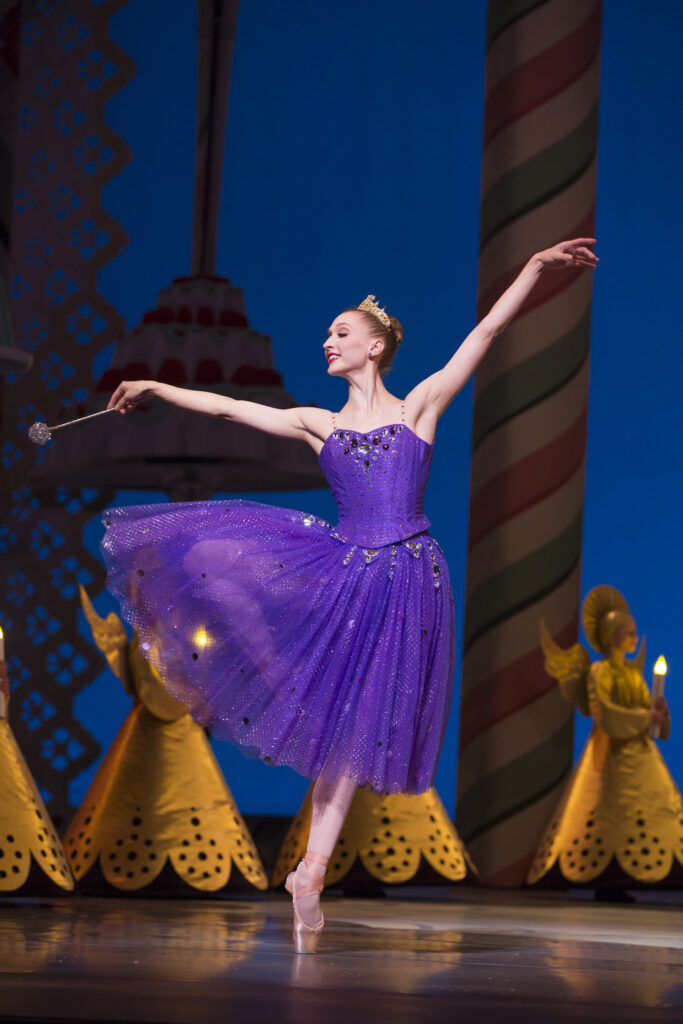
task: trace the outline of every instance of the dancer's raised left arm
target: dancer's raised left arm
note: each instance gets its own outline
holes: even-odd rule
[[[518,312],[544,271],[580,266],[594,268],[599,260],[591,250],[597,240],[590,238],[580,238],[563,242],[533,255],[510,285],[483,318],[464,340],[444,367],[419,383],[406,398],[412,409],[412,417],[415,422],[424,415],[438,419],[475,370],[486,354],[496,336],[503,332]]]

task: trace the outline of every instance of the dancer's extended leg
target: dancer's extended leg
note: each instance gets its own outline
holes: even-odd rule
[[[321,778],[316,781],[312,796],[312,819],[306,854],[294,873],[299,887],[310,886],[322,889],[327,862],[332,853],[358,785],[346,776],[328,783]],[[310,928],[315,928],[320,924],[319,893],[297,897],[296,908],[303,922]]]

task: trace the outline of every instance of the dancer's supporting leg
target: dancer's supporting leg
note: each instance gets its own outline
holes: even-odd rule
[[[358,785],[348,777],[341,777],[333,782],[326,782],[320,776],[314,786],[312,797],[312,820],[306,853],[296,870],[297,884],[322,888],[327,862],[332,853]],[[296,902],[296,907],[302,921],[310,928],[316,928],[321,920],[318,894],[301,895]]]

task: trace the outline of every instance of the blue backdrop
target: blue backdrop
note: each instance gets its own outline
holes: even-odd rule
[[[357,0],[331,5],[312,0],[242,0],[232,82],[216,270],[244,290],[253,328],[273,336],[276,364],[295,399],[338,408],[346,398],[344,384],[327,378],[321,347],[328,324],[339,310],[373,292],[404,324],[405,341],[387,384],[399,396],[443,364],[474,324],[486,4]],[[605,0],[600,111],[597,225],[601,262],[595,281],[582,592],[604,581],[624,591],[649,642],[648,673],[658,652],[666,653],[670,666],[668,693],[676,727],[683,713],[683,648],[677,607],[681,546],[678,510],[681,488],[679,381],[683,364],[678,338],[681,132],[678,40],[683,16],[676,0],[660,0],[656,11],[633,0]],[[134,150],[134,160],[105,190],[105,205],[130,234],[130,246],[100,275],[100,288],[133,327],[173,277],[189,272],[195,135],[196,13],[190,0],[130,1],[112,19],[112,35],[138,64],[138,76],[107,105],[108,119]],[[426,510],[447,555],[454,582],[459,633],[462,626],[472,389],[467,388],[440,422]],[[308,783],[294,773],[245,760],[232,746],[216,744],[216,751],[242,812],[295,813]],[[106,670],[78,699],[77,712],[106,747],[111,742],[129,702]],[[436,784],[448,810],[453,811],[458,729],[458,664],[453,708]],[[248,496],[334,516],[328,491]],[[675,741],[665,748],[668,763],[680,781],[683,757]],[[120,493],[116,504],[160,500],[157,493]],[[93,775],[91,770],[76,780],[70,798],[78,803]],[[95,521],[85,531],[84,542],[96,551],[102,530]],[[102,615],[115,606],[106,593],[95,602]],[[577,727],[577,751],[585,740],[587,722]],[[111,353],[104,353],[94,371],[106,369]]]

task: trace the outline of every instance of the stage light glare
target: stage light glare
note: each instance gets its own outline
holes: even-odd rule
[[[193,635],[193,641],[196,646],[202,648],[207,647],[210,641],[210,638],[205,628],[203,627],[197,629]]]

